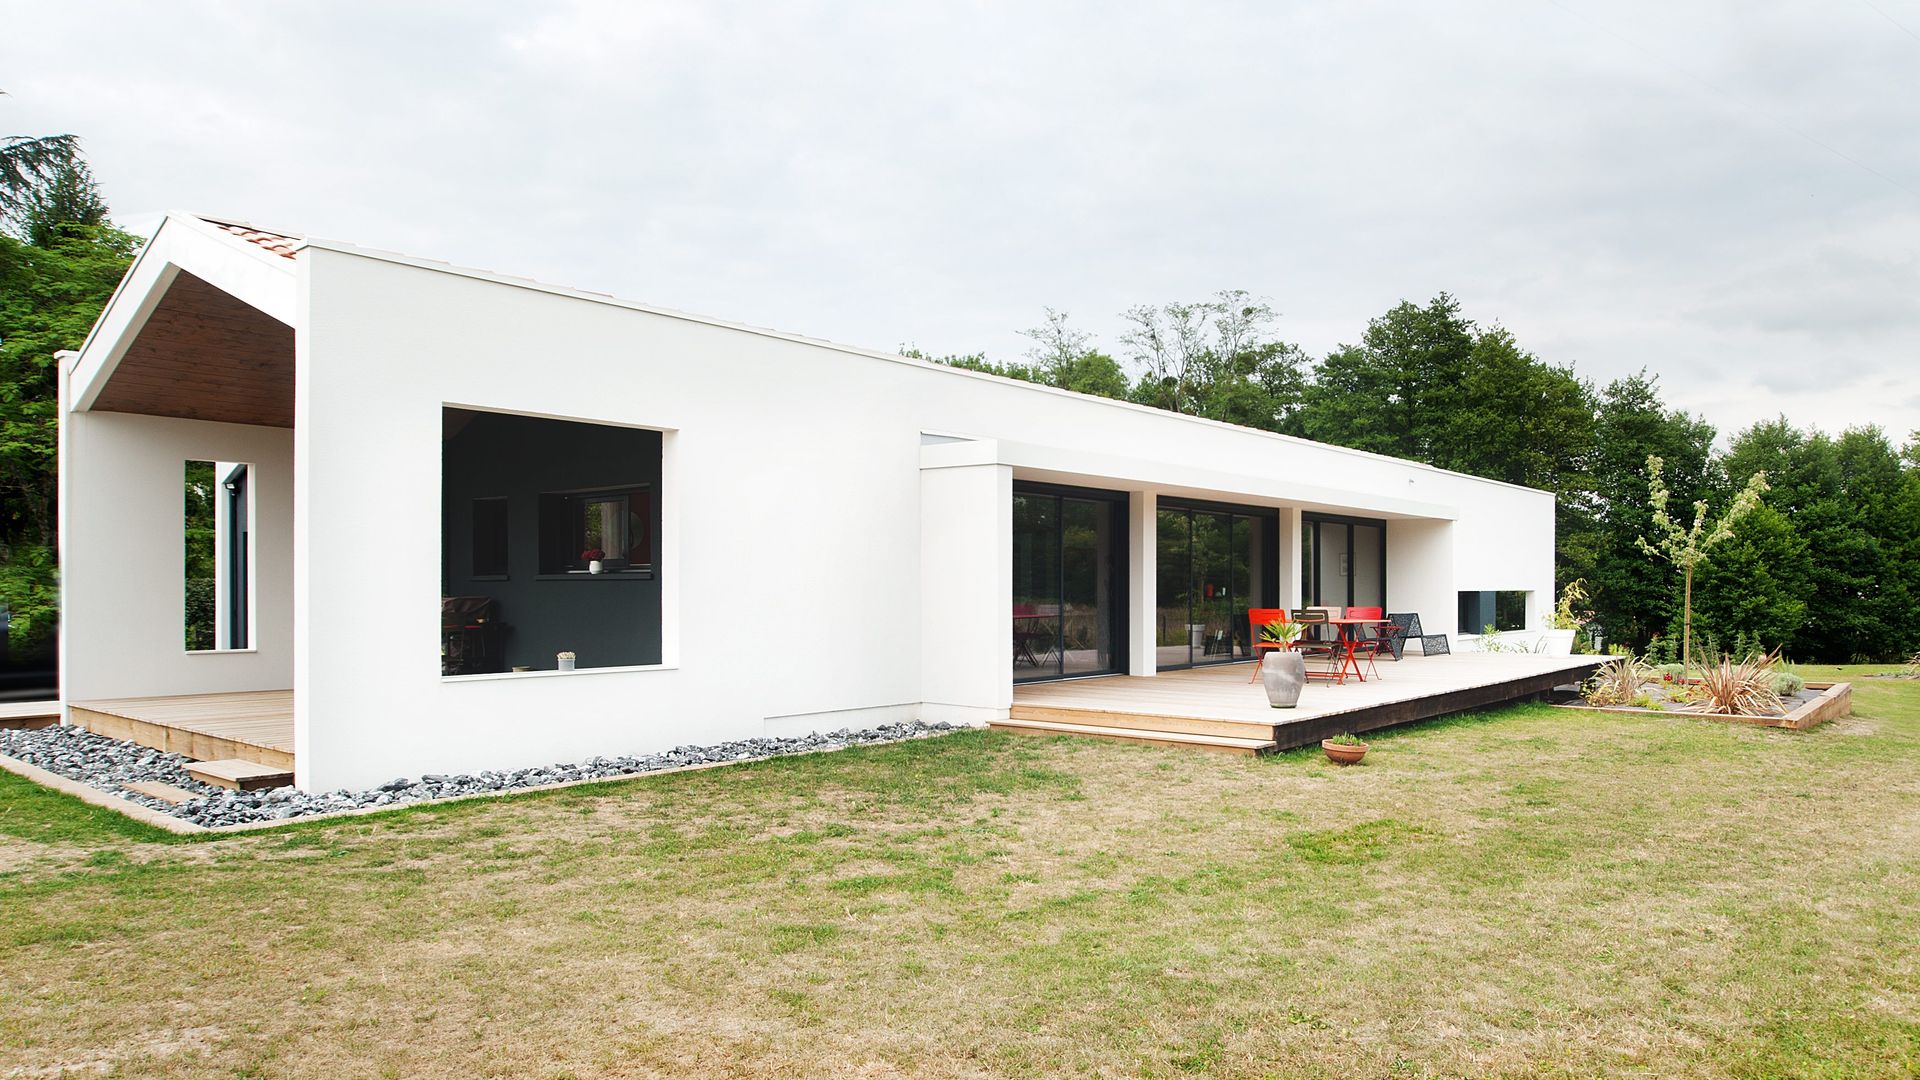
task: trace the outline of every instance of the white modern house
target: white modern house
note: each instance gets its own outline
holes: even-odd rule
[[[1018,687],[1061,679],[1155,675],[1248,659],[1247,607],[1372,606],[1421,614],[1427,633],[1477,632],[1481,621],[1536,627],[1554,586],[1552,495],[1402,461],[446,264],[188,215],[169,215],[61,376],[62,688],[72,720],[102,702],[276,701],[298,784],[315,789],[376,784],[397,776],[514,767],[911,719],[977,724],[1008,718]],[[216,570],[209,623],[193,639],[194,599],[183,553],[198,542]],[[211,477],[212,535],[189,533],[182,477]]]

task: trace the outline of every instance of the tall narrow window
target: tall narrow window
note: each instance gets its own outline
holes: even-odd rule
[[[225,557],[221,589],[225,622],[225,648],[240,650],[250,648],[250,533],[249,490],[250,468],[244,464],[223,465],[222,497]]]
[[[183,565],[184,647],[193,652],[251,649],[253,559],[252,526],[253,513],[252,466],[244,463],[191,460],[185,462],[183,493],[184,559]]]
[[[218,505],[214,462],[190,460],[184,463],[184,646],[189,651],[208,651],[217,648],[217,560],[216,521]]]

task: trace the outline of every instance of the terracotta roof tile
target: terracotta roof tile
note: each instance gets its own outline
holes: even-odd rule
[[[213,226],[283,257],[293,259],[304,242],[303,238],[295,235],[278,233],[256,229],[242,222],[229,222],[209,218],[204,220]]]

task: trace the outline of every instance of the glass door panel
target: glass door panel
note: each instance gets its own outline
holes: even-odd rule
[[[1371,525],[1353,525],[1351,529],[1352,540],[1351,579],[1352,606],[1385,608],[1385,600],[1382,561],[1383,528]]]
[[[1068,675],[1113,671],[1119,668],[1116,627],[1121,614],[1115,601],[1115,552],[1120,544],[1115,513],[1110,503],[1063,498],[1061,559],[1062,585],[1061,641],[1062,673]]]
[[[1342,523],[1318,522],[1316,528],[1318,533],[1316,577],[1312,604],[1340,608],[1348,607],[1349,549],[1348,526]]]
[[[1231,573],[1232,515],[1196,512],[1193,516],[1193,555],[1195,614],[1194,623],[1199,627],[1199,641],[1195,648],[1194,663],[1232,659],[1232,647],[1230,613],[1232,604]]]
[[[1113,499],[1081,498],[1048,492],[1016,490],[1013,500],[1013,586],[1011,632],[1011,666],[1015,681],[1118,672],[1124,663],[1125,504]]]
[[[1192,543],[1190,514],[1184,511],[1162,509],[1157,512],[1156,539],[1156,631],[1157,667],[1170,667],[1188,665],[1193,659],[1195,634],[1191,626],[1192,572]]]
[[[1013,501],[1013,573],[1012,666],[1015,679],[1059,674],[1061,662],[1057,639],[1061,589],[1058,518],[1059,498],[1051,496],[1015,494]]]

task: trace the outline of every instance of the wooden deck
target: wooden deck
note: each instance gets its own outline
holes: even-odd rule
[[[72,704],[73,722],[95,733],[178,753],[197,760],[238,759],[289,771],[294,767],[293,691],[289,690],[78,701]]]
[[[1557,686],[1582,681],[1603,658],[1464,653],[1431,657],[1409,654],[1403,661],[1379,663],[1380,677],[1340,685],[1314,680],[1304,690],[1298,706],[1290,710],[1271,709],[1249,663],[1176,671],[1149,677],[1118,676],[1016,686],[1009,719],[992,726],[1025,734],[1079,734],[1237,753],[1259,753],[1311,744],[1343,732],[1357,733],[1544,694]]]

